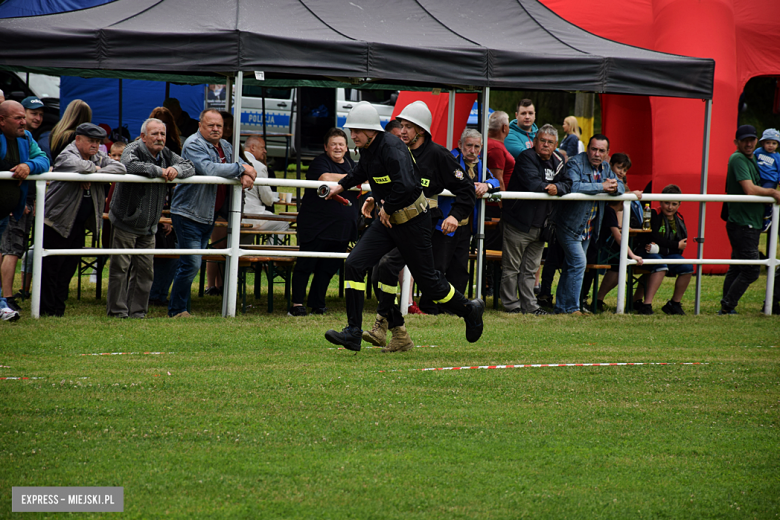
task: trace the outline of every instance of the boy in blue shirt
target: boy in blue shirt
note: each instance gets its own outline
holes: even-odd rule
[[[761,182],[761,186],[765,188],[776,189],[780,180],[780,153],[777,153],[778,144],[780,143],[780,132],[773,128],[764,130],[758,147],[754,153],[758,166],[759,174]],[[771,224],[771,217],[772,205],[767,205],[765,210],[764,221],[762,232],[768,231]]]

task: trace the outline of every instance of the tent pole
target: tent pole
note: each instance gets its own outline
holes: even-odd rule
[[[123,119],[122,115],[123,111],[123,80],[119,78],[119,101],[118,124],[118,129],[119,135],[122,135],[122,129]]]
[[[454,132],[454,122],[455,102],[456,90],[449,90],[448,117],[447,134],[446,147],[450,150],[454,148],[453,136]]]
[[[170,82],[168,81],[166,81],[165,88],[165,95],[164,100],[169,98],[170,96]]]
[[[703,149],[701,175],[701,183],[700,194],[707,194],[708,169],[710,144],[710,135],[712,104],[712,99],[707,99],[705,109]],[[698,235],[696,239],[697,245],[697,259],[701,260],[703,257],[705,224],[706,208],[706,202],[703,201],[699,203],[699,218]],[[700,314],[701,287],[702,279],[702,266],[698,264],[697,271],[695,297],[695,307],[694,312],[696,316]]]
[[[484,261],[484,244],[485,222],[485,198],[478,199],[479,209],[477,217],[478,227],[477,242],[476,285],[476,298],[482,298],[482,277]],[[483,91],[481,113],[481,126],[483,142],[482,151],[482,166],[481,177],[484,181],[487,176],[488,127],[489,103],[490,88],[486,86]],[[498,288],[494,286],[494,298],[497,297],[496,292]]]
[[[228,241],[228,246],[230,253],[226,258],[226,268],[227,296],[223,298],[223,307],[222,311],[223,317],[234,317],[236,313],[236,306],[238,282],[238,273],[240,258],[240,232],[242,201],[242,189],[240,185],[232,185],[231,190]],[[242,101],[243,72],[239,70],[236,74],[235,91],[235,105],[236,115],[233,119],[233,160],[238,163],[238,157],[240,141],[240,117]],[[230,90],[226,91],[226,99],[231,99]]]
[[[301,178],[301,170],[302,166],[301,153],[301,124],[302,120],[301,109],[301,87],[297,87],[296,89],[294,113],[295,115],[294,137],[296,153],[296,177],[299,181]],[[296,188],[296,198],[299,202],[301,197],[300,188]],[[286,179],[287,172],[285,170],[284,175]]]
[[[265,87],[261,87],[262,111],[262,119],[263,137],[266,147],[268,146],[267,141],[266,118],[266,96]]]
[[[233,81],[231,77],[227,77],[226,82],[226,86],[225,90],[226,94],[226,100],[225,111],[230,112],[233,105],[231,91],[232,91]],[[235,117],[234,115],[234,119],[236,119]]]

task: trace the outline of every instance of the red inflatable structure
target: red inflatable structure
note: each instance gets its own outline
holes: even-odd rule
[[[591,0],[584,2],[569,0],[540,0],[544,4],[561,17],[594,34],[623,43],[669,53],[708,58],[716,60],[711,126],[711,139],[707,193],[723,193],[728,159],[735,149],[733,143],[737,122],[739,97],[749,79],[758,76],[780,76],[780,61],[776,57],[780,45],[780,4],[775,0],[704,0],[697,2],[686,0],[641,0],[633,2],[614,0]],[[684,193],[700,193],[705,103],[699,100],[636,96],[602,95],[602,130],[610,139],[612,152],[627,152],[631,157],[634,165],[629,175],[630,188],[642,190],[651,179],[656,193],[669,183],[679,184]],[[721,203],[708,203],[706,213],[704,258],[729,258],[731,250],[720,215]],[[692,237],[698,226],[698,203],[686,202],[680,208]],[[704,272],[724,272],[727,266],[704,266]],[[690,242],[684,256],[695,259],[696,247]]]

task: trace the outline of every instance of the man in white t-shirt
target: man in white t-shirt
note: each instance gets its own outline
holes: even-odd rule
[[[244,190],[244,207],[243,212],[249,214],[272,215],[272,211],[267,210],[266,206],[272,208],[275,201],[275,195],[269,186],[257,184],[251,188]],[[268,178],[268,171],[264,162],[267,156],[266,148],[264,139],[259,136],[250,136],[245,143],[244,148],[245,155],[257,172],[257,176],[261,179]],[[251,224],[255,230],[270,231],[289,231],[289,222],[282,222],[245,218],[241,221],[246,224]]]

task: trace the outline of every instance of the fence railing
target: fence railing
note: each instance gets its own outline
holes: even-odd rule
[[[195,255],[213,254],[226,256],[225,282],[228,291],[223,301],[223,317],[235,317],[239,260],[240,256],[346,258],[349,254],[254,249],[250,250],[242,249],[239,242],[241,215],[241,187],[239,182],[216,177],[196,176],[171,182],[186,184],[218,184],[231,185],[233,193],[229,217],[227,247],[219,249],[57,249],[47,250],[43,248],[46,181],[94,182],[167,183],[163,180],[131,175],[61,173],[38,174],[29,178],[36,186],[36,211],[34,223],[33,275],[31,313],[34,318],[40,317],[40,293],[42,261],[44,256],[59,255],[76,255],[80,256],[158,254]],[[724,195],[684,195],[645,194],[641,201],[740,202],[773,204],[772,226],[769,233],[767,260],[694,259],[674,260],[645,260],[643,264],[697,264],[762,265],[768,268],[764,314],[771,314],[775,269],[778,264],[777,253],[777,229],[780,218],[780,208],[771,197]],[[495,199],[547,200],[556,202],[581,200],[610,201],[622,200],[624,205],[623,220],[621,224],[623,236],[629,237],[630,203],[638,199],[632,192],[621,196],[572,194],[557,198],[543,193],[519,192],[499,192],[480,199],[480,214],[485,215],[485,200]],[[628,240],[622,240],[620,249],[617,314],[624,314],[627,267],[636,262],[627,258]],[[335,185],[335,182],[328,182],[282,179],[257,179],[256,184],[279,187],[316,188],[323,184]],[[477,295],[481,295],[481,284],[484,218],[479,220],[479,250],[477,270]],[[409,290],[408,281],[410,277],[406,275],[401,297],[402,302],[407,301]],[[13,178],[11,172],[0,172],[0,180]],[[697,284],[696,309],[699,309],[700,295]],[[446,191],[442,195],[453,196]],[[362,188],[368,190],[368,184]]]

